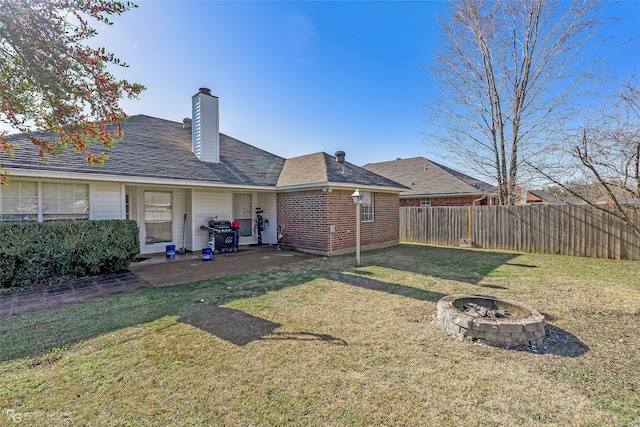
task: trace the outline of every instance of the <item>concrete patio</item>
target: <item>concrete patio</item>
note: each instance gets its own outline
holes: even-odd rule
[[[100,298],[132,293],[151,288],[180,285],[218,277],[240,274],[245,272],[271,268],[315,258],[315,256],[300,252],[278,249],[274,245],[241,247],[237,253],[222,253],[214,255],[211,261],[203,261],[200,253],[177,254],[174,258],[167,258],[164,253],[141,257],[139,261],[132,263],[128,271],[117,273],[74,279],[62,283],[37,285],[26,288],[0,290],[0,318],[78,303]]]

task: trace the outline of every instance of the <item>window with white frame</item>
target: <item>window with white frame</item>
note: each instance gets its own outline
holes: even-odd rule
[[[89,184],[46,183],[42,183],[42,209],[43,221],[71,219],[89,219]]]
[[[374,197],[372,192],[362,192],[363,196],[362,198],[361,213],[361,222],[374,222]]]
[[[233,195],[233,216],[234,220],[239,222],[240,226],[239,231],[239,236],[247,237],[252,235],[253,214],[252,207],[252,195],[249,193],[237,193]]]
[[[8,186],[0,186],[0,222],[15,221],[13,222],[34,221],[38,221],[38,187],[37,182],[14,181],[12,180]]]
[[[431,199],[429,198],[421,198],[420,202],[420,206],[423,207],[430,207],[431,205]]]
[[[144,198],[145,239],[145,244],[153,244],[167,242],[171,242],[173,239],[172,225],[173,227],[173,217],[172,194],[170,191],[144,191]]]

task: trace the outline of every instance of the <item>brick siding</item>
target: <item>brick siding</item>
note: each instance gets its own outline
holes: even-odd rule
[[[473,205],[473,201],[481,196],[467,196],[463,197],[430,197],[432,207],[445,206],[469,206]],[[400,207],[420,207],[421,198],[408,198],[400,200]],[[476,203],[476,205],[488,205],[488,198],[486,198]]]
[[[277,200],[279,225],[284,225],[282,244],[309,251],[325,254],[355,251],[356,239],[355,231],[356,225],[356,207],[351,198],[352,191],[334,189],[331,193],[317,189],[297,192],[279,193]],[[361,223],[361,247],[391,244],[397,243],[399,238],[399,196],[395,193],[374,193],[374,221]],[[330,232],[330,225],[335,225],[335,232]]]

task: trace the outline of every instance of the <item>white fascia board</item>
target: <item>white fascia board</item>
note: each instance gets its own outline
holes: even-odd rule
[[[484,195],[488,193],[477,192],[479,193],[447,193],[425,194],[401,194],[400,197],[403,198],[429,198],[450,197],[460,197],[467,196],[471,197]]]
[[[15,169],[8,168],[4,170],[9,173],[9,178],[15,177],[52,179],[83,181],[115,182],[133,185],[184,187],[190,188],[194,187],[209,188],[241,189],[248,190],[276,191],[278,189],[274,186],[266,186],[244,185],[230,184],[207,181],[190,180],[163,179],[152,177],[147,177],[125,176],[94,174],[73,173],[35,170]]]
[[[279,191],[290,191],[303,190],[326,187],[330,187],[336,189],[344,189],[353,190],[357,188],[363,190],[391,192],[395,192],[399,193],[405,190],[403,189],[395,187],[390,187],[367,185],[360,185],[352,183],[343,183],[321,182],[313,183],[284,186],[279,186],[275,189]]]

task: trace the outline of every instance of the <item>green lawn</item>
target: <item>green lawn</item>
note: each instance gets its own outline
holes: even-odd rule
[[[354,256],[322,258],[277,269],[139,293],[0,320],[0,425],[96,425],[196,425],[314,425],[348,426],[395,425],[511,425],[640,426],[640,263],[636,262],[472,250],[415,245],[402,245],[392,248],[362,253],[362,266],[356,269]],[[496,349],[451,339],[431,322],[439,298],[452,293],[472,293],[498,296],[533,306],[547,317],[549,338],[545,354]]]

